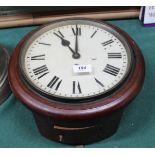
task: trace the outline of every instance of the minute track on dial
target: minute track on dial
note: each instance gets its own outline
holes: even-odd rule
[[[128,56],[123,44],[115,37],[112,34],[106,33],[98,27],[88,25],[84,25],[77,23],[69,25],[60,27],[50,30],[37,39],[37,42],[34,41],[32,48],[30,47],[26,55],[27,59],[26,61],[27,65],[29,72],[28,74],[32,82],[39,90],[50,96],[50,95],[63,98],[73,99],[88,98],[106,93],[114,87],[121,81],[123,77],[126,73],[126,69],[128,64]],[[35,69],[45,64],[49,68],[49,73],[44,72],[39,74],[35,77],[33,72],[31,73],[33,67]],[[38,45],[38,42],[51,43],[53,44],[50,47]],[[80,69],[75,71],[75,64],[79,65],[79,67],[84,67],[84,71]],[[72,58],[78,53],[83,55],[78,59]],[[112,45],[106,45],[106,51],[101,45],[105,41],[105,45],[109,43]],[[77,34],[82,30],[82,35]],[[106,66],[107,64],[113,66],[113,67]],[[90,71],[88,71],[87,66],[89,66]],[[74,28],[74,32],[73,34],[72,28]],[[111,43],[111,39],[115,42]],[[45,60],[44,59],[44,54],[46,55]],[[117,67],[120,71],[116,70]],[[31,79],[31,75],[34,76]],[[126,63],[124,66],[124,61]],[[77,29],[79,32],[77,33]],[[123,68],[121,67],[126,66]]]

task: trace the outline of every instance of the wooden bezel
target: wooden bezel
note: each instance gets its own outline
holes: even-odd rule
[[[38,95],[29,89],[24,83],[21,77],[19,67],[19,58],[20,52],[23,46],[28,39],[38,30],[42,28],[43,27],[40,27],[26,35],[19,43],[15,49],[12,56],[11,57],[9,67],[9,81],[13,92],[18,99],[27,106],[33,111],[57,119],[70,120],[85,120],[99,117],[103,117],[104,115],[109,114],[122,108],[125,106],[137,95],[141,88],[143,84],[144,79],[145,69],[144,59],[138,46],[128,34],[117,27],[110,24],[108,24],[109,26],[121,34],[127,41],[130,46],[133,50],[135,59],[135,65],[131,74],[127,82],[123,85],[114,93],[110,96],[102,99],[97,100],[93,102],[89,102],[88,104],[81,104],[76,105],[70,104],[61,104],[60,105],[58,101],[50,100],[50,101],[45,98]]]

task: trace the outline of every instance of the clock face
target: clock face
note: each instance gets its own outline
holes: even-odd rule
[[[21,52],[20,59],[20,67],[23,75],[30,87],[43,95],[51,96],[58,98],[71,100],[86,99],[92,98],[106,93],[111,91],[122,83],[125,78],[128,74],[131,68],[132,52],[129,46],[123,37],[118,33],[107,25],[89,20],[63,20],[48,25],[35,32],[26,43]]]

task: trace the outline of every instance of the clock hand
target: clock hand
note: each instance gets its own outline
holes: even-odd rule
[[[68,47],[71,52],[73,53],[72,58],[73,56],[75,53],[75,52],[70,46],[70,41],[66,40],[62,37],[55,33],[54,33],[57,37],[61,39],[61,44],[64,46]]]
[[[73,56],[76,60],[77,59],[80,58],[80,54],[78,52],[78,29],[76,24],[76,29],[75,42],[75,52]]]

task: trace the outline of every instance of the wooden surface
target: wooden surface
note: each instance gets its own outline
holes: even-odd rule
[[[113,112],[112,114],[102,117],[98,119],[92,119],[90,125],[90,121],[86,120],[86,121],[76,121],[67,121],[63,122],[62,120],[56,120],[51,117],[45,116],[34,112],[34,117],[39,130],[42,135],[47,138],[51,140],[53,140],[57,142],[62,143],[74,145],[83,145],[93,143],[102,140],[111,136],[117,131],[120,121],[122,114],[122,110],[118,110],[120,111]],[[59,126],[59,128],[55,128],[55,126]],[[60,127],[61,124],[61,129]]]
[[[105,20],[110,19],[121,19],[134,18],[138,18],[140,10],[140,8],[138,7],[96,7],[88,8],[88,6],[85,10],[83,7],[79,7],[79,8],[72,9],[70,8],[67,12],[67,8],[65,11],[60,9],[59,11],[48,12],[26,13],[11,15],[0,16],[0,28],[13,27],[23,26],[30,25],[38,25],[48,23],[55,20],[66,18],[81,17],[95,19],[101,19]]]

